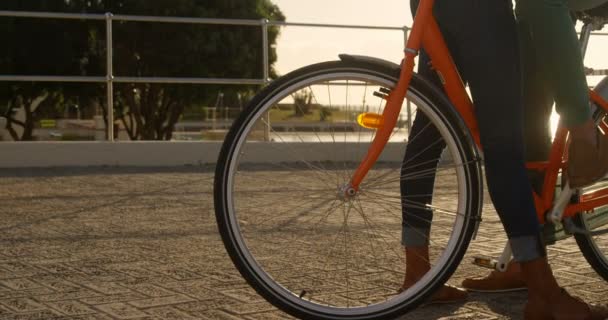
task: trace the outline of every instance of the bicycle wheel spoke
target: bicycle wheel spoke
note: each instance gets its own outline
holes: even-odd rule
[[[375,200],[368,200],[384,208],[386,213],[387,212],[389,213],[393,210],[397,208],[401,211],[401,208],[395,205],[387,203],[382,203]],[[420,218],[421,217],[417,217],[418,220],[426,221],[427,222],[432,223],[432,220]],[[428,239],[431,244],[431,245],[435,245],[439,244],[432,239]],[[413,231],[420,235],[424,235],[420,232],[415,230],[417,229],[413,227]],[[441,228],[441,226],[436,225],[432,225],[436,228]],[[444,228],[444,229],[449,230],[448,228]]]
[[[404,175],[391,179],[379,181],[373,181],[376,182],[380,182],[384,183],[395,182],[403,180],[411,180],[422,179],[432,177],[437,177],[439,173],[445,172],[447,170],[468,165],[476,162],[479,160],[470,160],[470,161],[460,164],[446,165],[442,165],[441,167],[422,170],[417,172]],[[379,184],[375,183],[373,184],[363,184],[366,188],[375,187]]]
[[[443,213],[448,214],[454,216],[466,216],[466,214],[462,213],[449,209],[443,208],[429,204],[425,203],[408,200],[402,197],[399,200],[395,199],[395,205],[399,204],[405,207],[410,207],[408,208],[431,210],[439,213]],[[373,192],[367,191],[367,193],[375,193]],[[383,194],[376,194],[381,196]]]
[[[270,125],[267,121],[263,119],[259,120],[264,124],[270,127],[271,132],[275,133],[280,139],[282,144],[282,146],[290,147],[291,148],[288,148],[291,153],[289,153],[294,155],[294,160],[298,162],[301,162],[308,166],[310,170],[311,169],[316,170],[320,172],[325,172],[326,170],[321,166],[316,166],[305,160],[303,160],[297,155],[297,151],[289,146],[289,143],[282,138],[282,136],[277,133]],[[270,144],[270,146],[275,148],[275,150],[282,151],[284,150],[282,150],[272,144]],[[304,142],[301,137],[299,136],[298,136],[300,140],[302,140],[301,142]]]
[[[335,137],[335,133],[334,128],[330,125],[329,129],[332,145],[332,149],[334,149],[335,150],[337,146]],[[322,105],[314,92],[314,87],[310,87],[313,101],[318,105]],[[329,95],[329,110],[333,109],[333,107],[331,103],[331,95]],[[336,175],[336,183],[339,183],[339,177],[340,176]],[[334,156],[332,160],[334,160],[335,162],[336,158]]]
[[[241,207],[237,208],[240,210],[247,210],[253,214],[260,213],[262,218],[268,216],[268,219],[257,219],[253,221],[248,221],[244,217],[242,221],[255,222],[258,229],[269,223],[282,218],[289,218],[290,220],[300,218],[305,214],[310,212],[330,202],[334,201],[334,199],[327,199],[320,198],[316,199],[308,199],[290,204],[290,206],[279,211],[272,211],[271,214],[263,214],[266,212],[258,208],[261,206]],[[263,231],[262,229],[257,231]]]
[[[382,234],[391,234],[386,232],[387,230],[377,225],[374,228],[374,225],[371,219],[365,214],[360,202],[360,199],[357,199],[357,203],[359,204],[359,208],[358,211],[361,216],[366,224],[373,230],[375,228],[380,229],[381,232],[382,230]],[[375,235],[385,243],[387,247],[392,247],[386,240],[377,233]],[[393,249],[391,248],[395,256],[399,257],[401,255]],[[372,248],[372,252],[374,252],[373,250]]]
[[[320,192],[318,193],[336,191],[336,188],[323,188],[325,189],[317,188],[312,189],[304,185],[294,179],[293,181],[290,181],[290,187],[294,187],[298,188],[292,191],[305,192]],[[239,171],[238,174],[239,178],[258,179],[264,181],[268,183],[276,184],[276,180],[264,177],[263,175],[251,173],[244,171]],[[245,191],[241,188],[239,192],[263,193],[272,192],[290,192],[291,189],[281,188],[276,188],[264,190],[260,190],[259,186],[256,186],[250,190]],[[317,182],[319,180],[308,177],[307,175],[301,175],[301,179],[309,179],[313,182]],[[284,168],[287,169],[287,167]]]
[[[383,203],[373,200],[368,200],[384,208],[387,213],[398,210],[401,214],[402,207],[400,205],[386,201]],[[413,218],[420,222],[425,222],[433,226],[434,229],[441,229],[450,232],[454,230],[450,227],[446,227],[440,224],[433,224],[433,220],[429,219],[425,219],[419,216],[410,216],[410,219]],[[428,210],[433,209],[424,204],[420,203],[420,204],[413,206],[405,206],[411,209],[419,209]],[[420,235],[424,235],[418,231],[417,232],[417,228],[412,228],[412,231]],[[438,244],[434,239],[428,239],[433,244]],[[435,210],[434,212],[444,213],[444,211]],[[401,216],[393,214],[393,215],[398,217],[402,222]],[[450,214],[450,216],[458,216],[456,215]],[[407,221],[403,223],[409,224]]]
[[[365,236],[366,236],[368,240],[368,244],[370,248],[370,251],[373,257],[372,261],[377,269],[380,270],[382,269],[379,263],[380,260],[377,254],[379,252],[385,256],[386,254],[382,251],[379,250],[374,247],[374,240],[381,239],[380,235],[376,233],[365,232]],[[365,224],[369,227],[373,229],[372,224],[368,220],[363,210],[360,199],[356,199],[356,202],[359,207],[354,209],[360,214]]]

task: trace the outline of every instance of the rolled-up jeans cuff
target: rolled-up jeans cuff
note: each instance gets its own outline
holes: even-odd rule
[[[515,261],[520,262],[527,262],[542,257],[546,257],[546,251],[544,243],[539,234],[535,236],[523,236],[510,238],[509,241],[513,255]]]
[[[430,229],[426,228],[417,228],[408,226],[402,228],[402,245],[404,246],[413,247],[428,246],[429,242]]]

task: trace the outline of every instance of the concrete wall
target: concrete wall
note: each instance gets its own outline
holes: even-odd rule
[[[158,142],[154,141],[144,142],[0,142],[0,168],[58,167],[119,166],[156,167],[212,164],[216,162],[221,146],[221,142]],[[355,148],[356,144],[352,144],[352,148],[347,146],[347,152],[334,152],[335,145],[328,143],[272,143],[261,142],[248,144],[246,162],[257,163],[270,162],[292,162],[297,160],[318,161],[331,160],[340,161],[339,157],[348,157],[351,161],[354,154],[363,156],[365,150]],[[401,161],[404,145],[400,143],[390,143],[381,157],[381,161]],[[304,157],[306,159],[296,159],[296,155]],[[328,154],[333,156],[328,159]]]
[[[1,142],[0,147],[0,168],[37,167],[90,166],[137,166],[148,167],[194,165],[215,162],[220,148],[220,143],[182,142],[118,142],[114,143],[108,142]]]

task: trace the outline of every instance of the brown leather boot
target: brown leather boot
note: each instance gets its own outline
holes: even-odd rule
[[[605,176],[608,172],[608,136],[601,133],[595,126],[591,120],[577,128],[571,128],[571,140],[568,151],[568,164],[567,171],[570,187],[575,189],[590,185]],[[587,137],[586,131],[594,130],[597,137],[596,141]]]
[[[407,289],[412,286],[430,270],[430,263],[428,247],[425,246],[421,247],[405,247],[406,263],[406,269],[405,278],[402,286],[398,290],[399,293]],[[443,285],[432,295],[427,304],[431,304],[452,303],[466,301],[468,294],[466,291],[447,285]]]
[[[530,298],[524,309],[524,320],[546,319],[557,320],[603,320],[608,318],[608,309],[605,307],[589,305],[577,298],[572,297],[566,290],[562,289],[558,295],[551,298],[553,302],[549,304],[546,299]]]
[[[540,258],[527,262],[521,263],[522,275],[528,287],[529,298],[524,310],[524,319],[529,320],[549,319],[556,320],[596,320],[608,318],[608,309],[589,305],[580,300],[569,295],[564,289],[560,288],[555,279],[546,258]]]
[[[512,260],[508,265],[506,270],[503,272],[495,270],[483,278],[468,278],[462,281],[462,287],[469,291],[489,293],[496,293],[518,291],[527,290],[526,284],[521,273],[520,265]]]

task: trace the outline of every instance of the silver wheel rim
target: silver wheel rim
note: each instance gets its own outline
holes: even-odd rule
[[[328,306],[302,299],[275,280],[251,253],[241,232],[241,225],[235,205],[234,193],[235,187],[235,174],[240,163],[241,153],[247,137],[256,123],[252,120],[242,129],[232,155],[239,155],[239,159],[230,161],[227,177],[227,209],[230,214],[227,220],[234,235],[234,239],[248,265],[270,289],[284,300],[288,301],[294,306],[298,306],[322,314],[326,314],[346,316],[355,316],[363,314],[380,313],[388,309],[392,309],[417,295],[427,287],[432,280],[445,271],[439,267],[433,267],[424,277],[408,290],[396,297],[380,303],[361,307],[343,308]],[[393,82],[378,76],[369,75],[364,72],[354,72],[336,72],[328,74],[322,74],[312,77],[294,81],[292,85],[280,91],[284,93],[289,93],[308,86],[314,83],[320,83],[334,79],[348,79],[354,81],[370,81],[386,87],[393,87]],[[422,108],[444,138],[447,145],[447,149],[451,151],[453,162],[461,164],[465,163],[460,154],[457,141],[451,136],[450,130],[442,120],[441,116],[434,112],[433,108],[414,92],[410,92],[407,97],[420,108]],[[434,266],[443,266],[454,257],[450,254],[455,251],[458,242],[464,230],[463,225],[466,219],[461,215],[457,215],[453,225],[455,230],[451,235],[447,246]],[[466,189],[466,174],[463,166],[458,166],[455,170],[458,182],[458,201],[457,213],[463,213],[469,196]],[[250,119],[260,119],[266,111],[287,95],[280,96],[276,95],[263,104]]]

